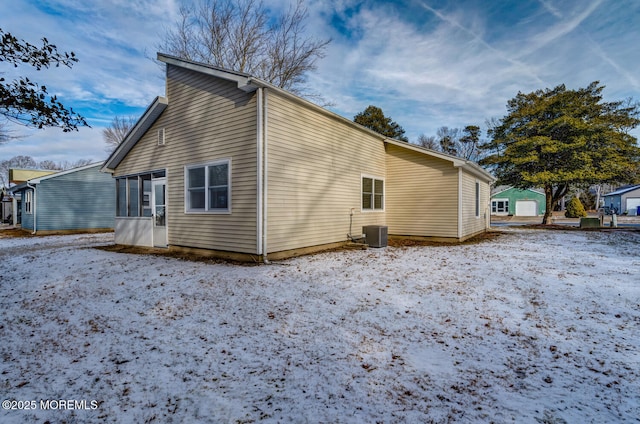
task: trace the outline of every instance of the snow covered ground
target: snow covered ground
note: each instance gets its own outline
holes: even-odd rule
[[[508,229],[498,238],[478,244],[377,249],[324,253],[265,266],[194,262],[156,256],[115,253],[96,249],[96,245],[113,243],[111,234],[0,239],[0,393],[4,402],[0,422],[250,423],[254,422],[371,423],[485,422],[508,423],[639,423],[640,410],[640,232],[593,232]]]

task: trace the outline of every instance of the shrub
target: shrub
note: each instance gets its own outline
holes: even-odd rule
[[[569,202],[566,207],[565,217],[571,218],[575,218],[586,217],[587,214],[583,205],[578,197],[573,197]]]

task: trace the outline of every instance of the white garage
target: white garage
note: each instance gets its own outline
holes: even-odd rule
[[[516,200],[515,215],[517,216],[537,216],[537,202],[534,200]]]
[[[626,201],[626,205],[627,207],[626,211],[631,215],[636,215],[637,213],[637,209],[640,205],[640,198],[627,198]]]

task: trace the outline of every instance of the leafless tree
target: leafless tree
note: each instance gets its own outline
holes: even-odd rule
[[[14,131],[8,129],[8,126],[6,122],[0,122],[0,145],[9,141],[24,138],[24,136],[18,135],[16,135]]]
[[[469,160],[477,162],[482,156],[484,152],[481,147],[481,132],[479,126],[469,125],[463,128],[451,128],[444,126],[437,129],[437,136],[427,136],[423,133],[418,137],[417,144],[423,147],[460,157]]]
[[[65,170],[72,169],[88,165],[94,162],[92,159],[80,159],[73,161],[69,161],[67,160],[59,162],[56,169]]]
[[[325,49],[331,40],[316,40],[305,35],[306,30],[305,23],[308,13],[303,0],[297,0],[287,11],[274,18],[260,0],[201,0],[197,7],[181,7],[180,18],[172,29],[168,29],[163,40],[157,47],[163,52],[183,58],[253,75],[279,87],[301,95],[308,95],[303,91],[307,73],[316,69],[316,61],[324,56]]]
[[[64,170],[71,169],[87,165],[94,162],[90,159],[81,159],[74,161],[67,161],[55,162],[51,160],[44,160],[37,163],[32,156],[20,155],[7,160],[0,161],[0,187],[10,187],[9,176],[9,169],[33,169],[56,170]]]
[[[424,134],[420,134],[417,140],[417,144],[425,148],[437,151],[439,146],[436,140],[436,136],[428,136]]]
[[[37,166],[39,169],[48,170],[62,170],[63,168],[61,164],[50,160],[45,160],[40,162],[39,162]]]
[[[136,118],[131,116],[127,117],[123,117],[115,116],[109,127],[105,128],[102,132],[104,140],[106,144],[105,150],[109,153],[115,150],[138,120]]]
[[[0,186],[9,187],[9,169],[14,168],[27,169],[36,168],[37,164],[31,156],[19,155],[7,160],[0,161]]]

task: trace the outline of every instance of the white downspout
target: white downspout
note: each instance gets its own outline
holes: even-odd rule
[[[262,226],[263,222],[262,214],[263,210],[263,173],[262,169],[263,161],[263,121],[262,110],[263,88],[259,87],[257,90],[257,167],[257,188],[256,211],[257,215],[256,222],[256,229],[257,241],[256,250],[258,255],[262,255],[263,251],[263,246],[262,242],[263,230]]]
[[[263,260],[265,264],[269,264],[267,257],[267,225],[268,221],[267,217],[268,199],[268,163],[267,159],[268,145],[268,91],[264,89],[263,96],[263,114],[262,123],[263,129],[262,133],[263,139],[262,153],[263,157],[263,180],[262,203],[262,240],[263,246],[262,248]]]
[[[13,227],[17,227],[17,219],[18,211],[17,204],[18,206],[17,199],[15,193],[12,193],[12,223]]]
[[[463,212],[463,174],[462,169],[463,168],[459,167],[458,180],[458,218],[457,229],[458,239],[460,240],[462,237],[463,217],[464,219]]]
[[[36,210],[37,212],[36,205],[37,203],[36,198],[37,200],[36,192],[37,194],[36,187],[38,186],[31,186],[28,181],[26,184],[28,188],[34,189],[33,190],[33,199],[32,203],[33,203],[32,207],[33,221],[33,232],[30,234],[35,235],[36,233],[37,227]]]

